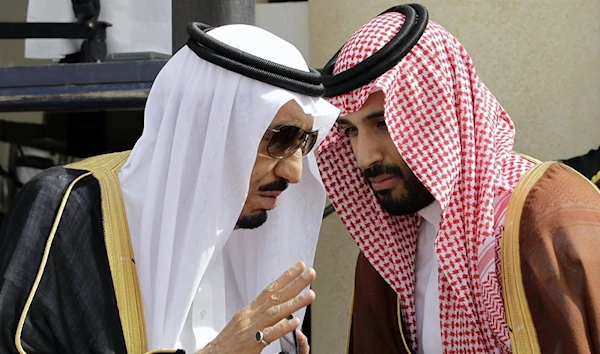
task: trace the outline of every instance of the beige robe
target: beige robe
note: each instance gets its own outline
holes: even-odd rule
[[[537,165],[526,173],[513,192],[507,211],[502,239],[502,272],[503,296],[510,332],[512,351],[516,353],[600,353],[600,191],[581,175],[563,164],[550,162]],[[397,295],[361,253],[357,262],[354,295],[348,342],[349,353],[357,354],[380,353],[410,353],[408,338],[403,328]]]

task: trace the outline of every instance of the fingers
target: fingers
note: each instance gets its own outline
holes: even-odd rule
[[[278,305],[273,306],[268,308],[264,313],[260,321],[259,322],[267,326],[278,322],[282,319],[306,306],[307,306],[313,302],[315,298],[315,294],[313,290],[308,290],[298,295],[292,299]]]
[[[304,289],[308,287],[316,277],[316,272],[311,268],[305,268],[303,272],[297,276],[280,289],[272,293],[269,299],[260,304],[260,309],[263,311],[268,311],[268,308],[281,304],[294,298]]]
[[[307,306],[313,302],[315,298],[315,294],[312,290],[304,291],[312,282],[316,276],[314,269],[307,267],[303,262],[299,262],[293,267],[289,269],[280,277],[265,289],[248,308],[249,311],[258,315],[252,322],[263,328],[274,325],[281,322],[287,316]]]
[[[310,350],[310,346],[309,346],[307,337],[299,330],[296,330],[296,335],[298,343],[299,350],[299,354],[309,354]]]
[[[276,298],[282,295],[274,295],[280,290],[286,286],[305,271],[306,265],[301,261],[295,265],[287,270],[276,280],[267,286],[256,299],[254,303],[261,304],[261,305],[266,302],[274,296]],[[280,302],[290,300],[281,298]]]
[[[285,335],[297,329],[300,324],[300,320],[298,318],[294,318],[291,320],[284,318],[273,326],[267,327],[262,331],[266,342],[271,343],[276,340]]]
[[[273,305],[283,301],[291,299],[298,294],[312,283],[316,277],[316,273],[314,269],[310,268],[306,268],[302,274],[294,279],[282,289],[276,293],[271,296],[271,298]]]

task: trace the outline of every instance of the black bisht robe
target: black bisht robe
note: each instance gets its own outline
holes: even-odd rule
[[[110,264],[107,242],[100,179],[86,168],[81,169],[77,168],[54,167],[39,174],[25,185],[18,194],[0,229],[0,353],[111,353],[146,352],[146,337],[143,316],[133,317],[129,308],[120,313],[117,294],[124,294],[140,308],[137,274],[125,294]],[[89,159],[86,166],[95,166],[92,171],[103,171],[116,181],[116,172],[128,157],[128,153],[119,153]],[[118,237],[126,237],[129,245],[129,232],[117,232]],[[132,257],[124,261],[132,264],[131,269],[136,269]],[[161,352],[176,353],[176,349]],[[106,162],[112,165],[107,169]]]

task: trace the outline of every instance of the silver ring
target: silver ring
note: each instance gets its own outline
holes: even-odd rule
[[[268,346],[269,344],[264,339],[264,333],[263,335],[262,331],[257,331],[254,336],[254,340],[258,343],[262,343],[263,345]]]

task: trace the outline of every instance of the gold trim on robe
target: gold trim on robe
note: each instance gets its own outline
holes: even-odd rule
[[[598,171],[595,175],[590,178],[592,179],[590,179],[593,184],[598,184],[596,183],[600,182],[600,171]]]
[[[397,304],[397,312],[398,324],[403,344],[405,349],[407,353],[411,353],[413,352],[409,347],[406,340],[405,335],[404,329],[402,324],[401,309],[401,302],[400,297],[398,297]]]
[[[21,340],[24,324],[35,295],[40,283],[45,270],[51,248],[67,202],[74,185],[82,179],[92,174],[90,173],[86,173],[76,178],[67,188],[62,199],[47,240],[37,274],[25,304],[18,323],[15,338],[15,344],[17,351],[21,354],[27,354],[22,345]]]
[[[593,352],[600,347],[600,311],[600,297],[593,287],[600,279],[600,263],[596,254],[600,244],[600,190],[587,179],[568,166],[557,162],[542,162],[529,158],[536,165],[525,173],[514,189],[507,208],[501,245],[501,269],[502,293],[509,331],[512,352],[516,354],[530,354],[556,351],[572,353],[579,352]],[[351,323],[354,329],[353,344],[355,354],[359,346],[366,353],[364,342],[377,345],[370,339],[377,337],[389,347],[379,347],[377,352],[410,353],[404,334],[397,295],[366,259],[359,253],[359,259],[365,268],[355,274],[355,296],[361,295],[354,303],[352,316],[362,316],[361,331],[356,331],[358,321]],[[398,324],[403,338],[396,337],[395,327],[386,323],[391,319]],[[383,328],[379,323],[370,321],[379,321],[388,324]],[[364,288],[370,292],[365,295]]]
[[[122,152],[97,156],[65,166],[65,168],[88,171],[99,181],[101,196],[101,205],[106,249],[120,318],[127,350],[128,353],[145,353],[148,349],[145,324],[140,290],[130,237],[129,229],[121,190],[118,178],[118,172],[129,157],[130,152]]]
[[[541,353],[539,344],[533,320],[527,301],[522,277],[520,249],[520,221],[524,203],[531,189],[554,162],[545,162],[535,166],[525,173],[515,188],[509,202],[504,225],[504,232],[501,243],[501,262],[503,295],[513,354],[532,354]]]

